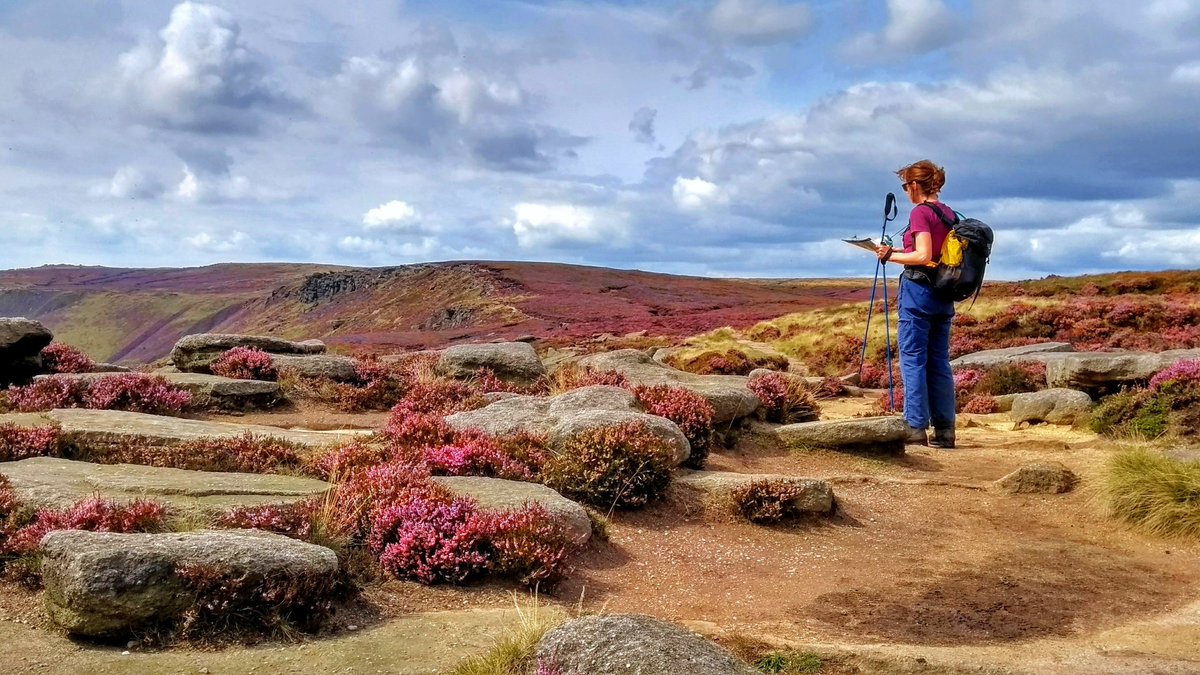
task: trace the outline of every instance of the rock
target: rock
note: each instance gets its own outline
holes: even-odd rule
[[[997,412],[1007,412],[1011,411],[1013,403],[1016,397],[1021,394],[1005,394],[992,397],[994,398],[997,406]]]
[[[800,512],[819,514],[829,514],[834,508],[834,496],[832,488],[827,481],[776,474],[745,474],[729,472],[705,471],[681,471],[672,480],[675,486],[720,498],[728,497],[737,489],[748,484],[765,480],[790,483],[800,485],[804,491],[795,501],[795,506]]]
[[[469,378],[480,368],[488,368],[499,378],[504,381],[521,385],[529,385],[546,375],[546,370],[532,346],[525,342],[506,342],[502,343],[453,345],[442,351],[437,364],[437,372],[448,377]]]
[[[40,322],[20,317],[0,317],[0,386],[24,382],[41,370],[42,364],[39,354],[53,339],[51,332]]]
[[[46,457],[35,457],[14,462],[0,463],[0,473],[8,477],[20,500],[34,506],[60,509],[68,507],[79,500],[94,495],[121,502],[144,498],[160,502],[179,512],[206,514],[219,513],[232,507],[291,503],[327,492],[331,485],[319,480],[283,475],[206,472],[125,464],[104,465]]]
[[[115,364],[107,363],[95,363],[90,372],[99,373],[123,373],[134,372],[131,368]]]
[[[176,343],[169,357],[176,367],[185,372],[208,372],[210,364],[226,351],[235,347],[255,348],[274,354],[320,354],[325,352],[325,346],[322,342],[315,340],[296,342],[268,336],[258,336],[204,333],[185,336]]]
[[[180,373],[155,373],[170,384],[191,393],[193,397],[192,404],[199,407],[228,409],[269,408],[281,399],[279,384],[275,382],[226,378],[208,374],[182,372]],[[88,373],[39,375],[33,379],[38,380],[51,378],[59,379],[92,381],[106,377],[111,377],[120,373],[94,372]]]
[[[59,409],[37,414],[0,414],[0,424],[11,422],[21,426],[42,426],[52,424],[59,427],[62,439],[70,445],[85,449],[92,446],[121,445],[136,442],[144,442],[154,446],[165,446],[187,441],[225,437],[237,437],[249,433],[262,437],[271,437],[314,448],[336,444],[362,437],[363,432],[342,431],[338,432],[289,430],[275,427],[194,420],[123,411],[80,409]]]
[[[716,644],[676,626],[650,617],[631,615],[596,615],[572,620],[547,633],[537,644],[536,656],[541,661],[550,663],[564,673],[577,673],[591,675],[655,675],[673,673],[692,675],[756,675],[759,671],[741,662]]]
[[[774,430],[782,442],[793,448],[823,448],[841,450],[852,450],[891,454],[903,454],[908,431],[907,423],[900,416],[880,416],[874,417],[800,423],[781,426]]]
[[[566,527],[577,544],[585,544],[592,534],[591,522],[584,507],[541,484],[484,477],[435,476],[433,480],[449,489],[456,495],[474,499],[482,509],[489,511],[519,510],[525,503],[535,503],[544,507],[555,519]]]
[[[1092,400],[1088,394],[1077,390],[1060,388],[1019,394],[1013,396],[1010,417],[1017,423],[1028,422],[1032,423],[1043,422],[1054,424],[1073,424],[1086,420],[1092,406]]]
[[[271,360],[276,369],[288,369],[302,376],[309,377],[330,379],[339,382],[352,382],[358,379],[355,359],[350,357],[320,354],[312,355],[301,355],[271,354]]]
[[[1077,476],[1063,464],[1056,462],[1045,462],[1025,466],[1005,476],[997,481],[998,487],[1003,491],[1014,494],[1056,494],[1068,492],[1077,484]]]
[[[175,620],[195,601],[178,570],[192,565],[211,568],[230,579],[247,576],[280,582],[295,581],[331,589],[339,566],[333,550],[280,535],[254,530],[208,530],[163,534],[126,534],[72,530],[51,532],[42,541],[42,569],[46,607],[53,622],[73,635],[91,637],[124,637],[136,630]]]
[[[1166,351],[1159,353],[1126,352],[1106,353],[1076,353],[1068,354],[1047,363],[1047,382],[1050,387],[1079,389],[1091,392],[1112,390],[1124,385],[1135,385],[1147,382],[1153,374],[1179,361],[1200,359],[1200,349]]]
[[[602,371],[621,371],[632,383],[644,385],[667,385],[685,388],[706,399],[714,407],[714,422],[718,424],[731,422],[752,414],[759,406],[759,399],[745,387],[749,378],[742,376],[720,375],[698,375],[678,370],[654,361],[644,350],[625,349],[585,356],[578,361],[579,365]]]
[[[651,431],[668,442],[675,450],[677,463],[682,463],[690,454],[690,443],[674,423],[664,418],[644,413],[634,397],[626,390],[616,387],[599,385],[576,389],[552,398],[525,396],[504,398],[479,409],[450,415],[445,419],[456,429],[477,428],[492,435],[502,435],[521,430],[547,435],[553,447],[560,447],[571,438],[588,429],[619,424],[629,421],[637,421],[649,427]]]
[[[1059,342],[1047,342],[1000,349],[985,350],[961,356],[951,361],[951,367],[956,368],[975,367],[988,368],[1000,365],[1016,363],[1039,362],[1044,363],[1059,357],[1046,355],[1074,352],[1073,347],[1069,343]]]

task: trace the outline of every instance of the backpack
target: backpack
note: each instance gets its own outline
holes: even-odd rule
[[[973,297],[977,297],[981,289],[986,266],[989,261],[993,240],[993,233],[990,226],[974,218],[964,218],[956,211],[953,222],[945,217],[941,210],[928,203],[924,202],[950,230],[945,238],[936,268],[933,272],[933,289],[942,297],[957,302]]]

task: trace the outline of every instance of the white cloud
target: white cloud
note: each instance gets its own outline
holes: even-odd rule
[[[89,194],[96,197],[112,197],[122,199],[151,199],[159,196],[163,193],[165,188],[161,182],[133,166],[126,166],[118,169],[108,183],[95,186],[89,190]]]
[[[806,4],[779,2],[771,0],[718,0],[708,16],[709,27],[717,35],[740,43],[762,45],[792,40],[802,37],[810,31],[812,24],[811,12]]]
[[[850,40],[845,50],[855,57],[876,60],[892,59],[898,54],[920,54],[940,48],[958,40],[961,34],[957,28],[958,22],[952,12],[939,0],[887,0],[889,21],[881,32],[861,34]]]
[[[626,218],[622,215],[606,212],[602,213],[594,208],[565,204],[520,203],[513,207],[514,215],[510,223],[519,245],[523,248],[551,247],[568,244],[581,244],[603,246],[619,246],[627,241],[629,234]]]
[[[350,253],[363,254],[369,254],[374,253],[382,249],[384,245],[383,241],[357,236],[345,236],[339,241],[337,245],[339,249]]]
[[[1189,61],[1191,62],[1182,63],[1175,67],[1171,73],[1170,80],[1175,83],[1193,85],[1200,85],[1200,61]]]
[[[203,231],[183,239],[191,248],[210,253],[229,253],[234,252],[245,253],[246,244],[251,240],[244,232],[234,230],[226,234],[215,235],[208,231]]]
[[[372,209],[365,213],[362,219],[366,230],[400,230],[410,228],[418,219],[418,214],[415,208],[403,201],[393,200]]]
[[[703,211],[711,207],[728,203],[728,197],[717,185],[702,178],[691,178],[677,177],[672,188],[672,194],[676,205],[681,209],[688,211]]]

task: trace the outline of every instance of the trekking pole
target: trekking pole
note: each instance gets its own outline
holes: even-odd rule
[[[860,384],[862,370],[865,363],[865,356],[868,340],[876,293],[879,283],[881,271],[883,279],[883,293],[885,317],[885,352],[888,371],[889,411],[894,412],[895,408],[894,389],[894,379],[892,373],[892,358],[890,344],[890,333],[889,304],[887,294],[887,287],[886,270],[882,261],[877,261],[868,308],[867,318],[860,358],[858,373]],[[891,246],[891,241],[886,232],[887,223],[898,216],[898,208],[895,203],[895,195],[889,192],[885,199],[884,215],[881,234],[881,245]]]

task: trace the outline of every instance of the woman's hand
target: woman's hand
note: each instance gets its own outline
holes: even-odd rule
[[[878,260],[882,262],[886,262],[891,256],[893,252],[893,248],[889,246],[879,246],[876,250]]]

